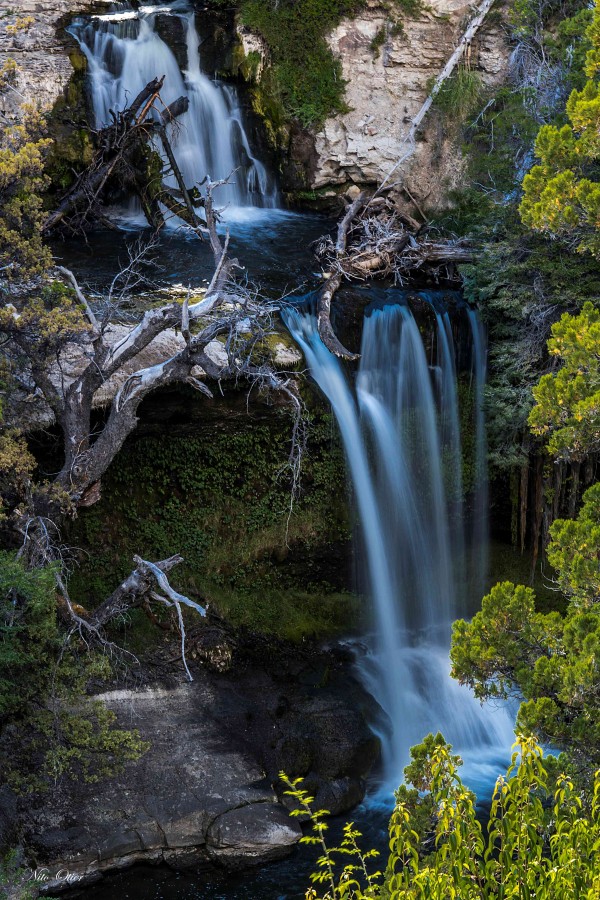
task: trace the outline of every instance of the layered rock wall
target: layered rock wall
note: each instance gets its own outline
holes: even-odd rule
[[[305,172],[301,179],[306,187],[332,197],[353,185],[377,184],[406,152],[405,139],[413,119],[428,94],[431,85],[456,46],[475,8],[462,0],[432,0],[415,19],[406,18],[401,29],[391,27],[390,16],[381,0],[369,0],[369,7],[355,19],[342,21],[328,39],[332,50],[341,59],[346,86],[347,113],[329,119],[317,134],[291,128],[289,170]],[[57,0],[43,5],[35,0],[23,0],[17,14],[22,18],[30,16],[35,20],[28,30],[6,35],[6,27],[15,23],[17,13],[4,15],[0,47],[0,67],[10,57],[20,66],[13,87],[0,94],[0,110],[8,119],[17,117],[20,103],[33,100],[48,109],[61,96],[73,72],[71,61],[75,47],[63,28],[69,15],[91,10],[90,0]],[[397,172],[418,202],[432,208],[442,205],[450,190],[461,182],[462,166],[450,115],[443,119],[433,111],[418,137],[416,151]],[[486,86],[500,85],[506,78],[510,53],[500,14],[493,11],[477,36],[468,54],[468,64],[478,73]],[[269,56],[262,42],[242,28],[239,34],[242,51],[262,58],[251,77],[259,79]],[[100,11],[106,7],[102,2],[95,4]]]
[[[45,110],[50,109],[66,88],[73,73],[73,66],[68,52],[73,46],[61,26],[69,17],[90,9],[90,0],[53,0],[45,4],[38,0],[20,0],[17,6],[0,7],[0,70],[9,59],[14,60],[18,67],[14,81],[0,95],[0,111],[6,119],[13,120],[19,118],[21,103],[35,103]],[[18,21],[33,18],[32,24],[12,34],[10,30]]]
[[[416,19],[406,19],[399,34],[389,27],[389,15],[378,0],[373,0],[369,9],[354,20],[344,20],[329,38],[331,49],[341,59],[346,86],[347,113],[329,120],[316,136],[317,165],[312,187],[316,189],[338,185],[378,183],[407,151],[405,140],[413,120],[428,95],[433,79],[438,75],[456,47],[474,9],[462,0],[431,0]],[[435,113],[430,115],[417,139],[417,150],[398,171],[398,176],[410,173],[407,183],[415,197],[430,206],[439,206],[450,189],[461,180],[461,163],[449,118],[443,123]],[[500,85],[506,78],[510,52],[499,16],[493,13],[479,32],[468,54],[468,63],[480,76],[485,86]],[[387,36],[378,48],[373,40],[387,28]]]

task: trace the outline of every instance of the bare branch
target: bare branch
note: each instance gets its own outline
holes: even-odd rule
[[[336,356],[351,360],[357,360],[360,355],[352,353],[343,346],[336,336],[331,323],[331,307],[333,299],[342,282],[342,269],[331,275],[319,291],[317,303],[317,318],[319,335],[327,348]],[[367,195],[363,192],[351,203],[339,224],[335,249],[336,257],[340,258],[345,254],[349,230],[356,217],[365,204]]]
[[[331,303],[342,282],[342,273],[331,275],[319,291],[317,303],[317,317],[319,334],[326,347],[336,356],[350,360],[355,360],[359,358],[359,354],[355,354],[345,348],[338,339],[331,324]]]
[[[189,299],[190,293],[188,289],[188,293],[183,303],[181,317],[181,331],[187,345],[189,346],[191,338],[190,331],[189,306]]]
[[[347,244],[348,232],[355,219],[365,204],[367,199],[365,192],[361,192],[355,200],[351,203],[339,224],[336,246],[336,251],[339,257],[345,253]]]
[[[100,327],[95,315],[92,310],[85,296],[81,290],[74,274],[72,271],[62,266],[57,266],[57,270],[66,277],[71,283],[75,291],[78,300],[84,308],[87,317],[92,327],[94,335],[100,336]]]
[[[134,556],[134,561],[139,570],[143,573],[147,571],[151,573],[156,580],[157,584],[170,601],[174,603],[183,604],[196,610],[202,617],[206,617],[206,609],[190,599],[174,590],[169,583],[164,569],[158,565],[144,560],[138,556]]]
[[[219,258],[212,278],[207,291],[207,296],[210,296],[217,288],[221,281],[224,266],[226,262],[230,238],[230,232],[227,228],[224,246],[221,249]],[[216,223],[211,223],[211,232],[213,227],[214,227],[216,234]]]

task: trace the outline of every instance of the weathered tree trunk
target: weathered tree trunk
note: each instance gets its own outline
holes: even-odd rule
[[[527,525],[528,502],[529,484],[529,470],[530,466],[529,453],[529,439],[527,435],[523,440],[522,449],[525,455],[525,460],[521,466],[519,496],[520,496],[520,515],[519,519],[520,545],[521,554],[525,548]]]
[[[542,457],[538,455],[535,460],[534,489],[532,539],[532,563],[531,568],[530,583],[533,584],[540,549],[544,502],[544,461]]]

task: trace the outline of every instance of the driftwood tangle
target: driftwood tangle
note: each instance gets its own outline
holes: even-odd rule
[[[111,111],[113,123],[96,133],[97,149],[89,166],[79,176],[73,186],[44,224],[43,230],[47,232],[60,226],[71,231],[84,230],[96,222],[111,225],[102,212],[102,199],[108,187],[118,181],[120,188],[124,186],[139,198],[148,222],[158,231],[165,223],[163,207],[199,233],[207,233],[195,210],[202,202],[196,188],[187,187],[177,163],[167,133],[167,126],[174,124],[179,116],[186,112],[189,102],[187,97],[180,97],[165,107],[159,97],[165,78],[155,78],[144,87],[128,108],[118,113]],[[168,168],[163,167],[161,178],[152,177],[149,157],[154,149],[153,141],[160,142],[168,162]],[[177,182],[177,189],[164,183],[167,174],[172,174]]]
[[[448,279],[454,277],[456,264],[472,261],[473,251],[466,241],[442,241],[429,239],[424,229],[413,230],[415,224],[399,211],[391,200],[381,197],[370,200],[363,192],[348,208],[339,225],[336,243],[329,238],[321,239],[316,253],[329,273],[318,293],[317,304],[318,331],[322,340],[333,355],[354,361],[359,356],[344,348],[335,334],[330,320],[332,303],[336,293],[344,281],[364,281],[377,278],[392,278],[399,283],[421,271]]]

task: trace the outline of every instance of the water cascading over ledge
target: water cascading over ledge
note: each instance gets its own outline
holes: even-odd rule
[[[381,732],[384,770],[382,792],[388,795],[402,781],[403,768],[410,760],[410,747],[421,742],[427,733],[441,731],[465,760],[466,781],[477,791],[491,787],[504,764],[513,739],[513,720],[506,707],[481,706],[472,693],[450,678],[449,647],[452,620],[473,612],[470,595],[479,601],[486,568],[487,485],[485,467],[485,434],[482,405],[485,358],[481,325],[475,311],[466,314],[471,343],[470,393],[474,397],[473,424],[474,484],[471,515],[467,524],[463,503],[462,452],[454,338],[449,315],[430,292],[420,297],[433,307],[436,351],[429,359],[415,316],[398,291],[391,290],[384,301],[365,318],[359,369],[354,387],[350,386],[339,362],[321,343],[313,315],[293,308],[283,313],[288,328],[304,352],[311,374],[330,402],[342,436],[359,519],[367,590],[373,606],[373,633],[368,636],[369,652],[360,664],[363,680],[389,719]]]
[[[230,178],[231,183],[220,187],[218,201],[220,206],[273,208],[277,206],[277,191],[273,180],[262,163],[253,153],[244,124],[236,90],[233,86],[211,79],[202,71],[200,47],[201,41],[196,25],[194,9],[184,0],[166,6],[144,6],[134,9],[127,4],[119,4],[118,11],[87,18],[76,18],[69,28],[87,58],[90,91],[97,128],[111,124],[111,112],[123,109],[152,78],[165,76],[161,97],[166,106],[182,95],[189,98],[189,108],[169,129],[176,159],[188,188],[201,183],[207,175],[214,181]],[[173,51],[158,33],[156,27],[158,15],[175,17],[181,24],[185,37],[185,64],[181,68]],[[178,187],[173,177],[170,185]]]

